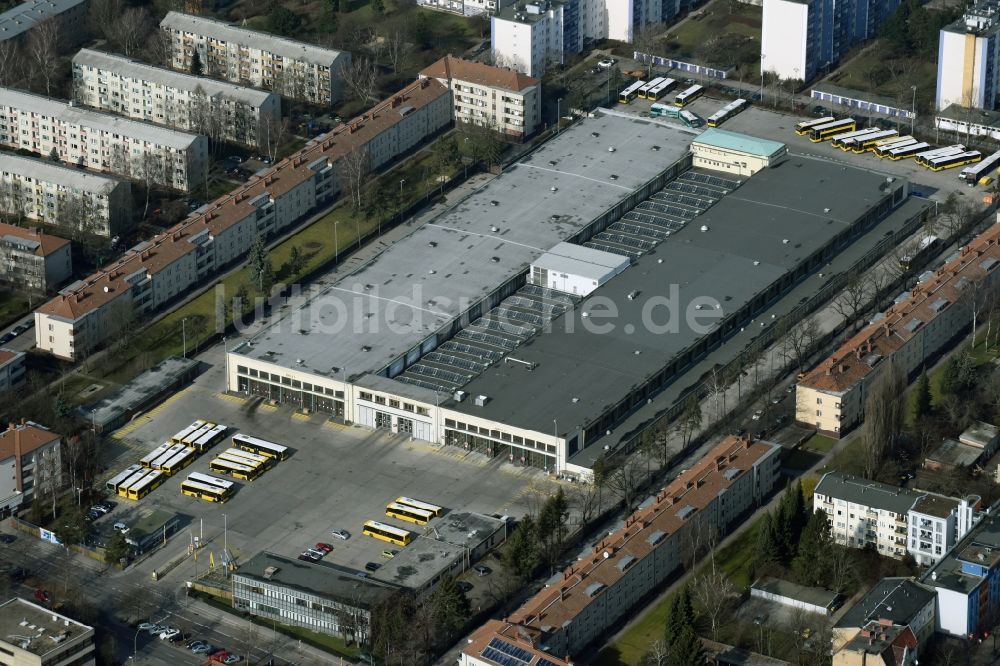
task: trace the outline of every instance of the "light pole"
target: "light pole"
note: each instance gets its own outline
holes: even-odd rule
[[[335,221],[334,225],[335,245],[335,263],[334,268],[335,272],[339,270],[339,246],[338,231],[339,221]]]
[[[136,660],[137,650],[137,639],[138,635],[142,629],[137,629],[134,635],[132,660],[134,664]]]
[[[760,74],[760,101],[763,106],[764,101],[763,99],[764,85],[764,66],[765,54],[761,53]]]
[[[227,336],[223,336],[222,339],[224,348],[225,368],[225,380],[228,388],[229,376],[229,366]],[[239,388],[237,384],[237,389]]]
[[[186,358],[186,317],[182,319],[182,339],[183,353],[183,357]]]
[[[226,572],[225,577],[228,578],[228,528],[227,514],[221,514],[224,519],[224,541],[223,564]]]
[[[561,124],[561,104],[562,98],[557,98],[557,116],[556,123],[557,121],[556,131],[557,136],[560,130]]]
[[[96,436],[97,433],[96,426],[96,413],[97,409],[95,408],[91,410],[92,424],[92,429]]]
[[[914,132],[915,120],[915,96],[917,88],[914,84],[911,87],[912,94],[911,107],[911,136]]]
[[[399,220],[400,224],[402,221],[402,205],[403,191],[403,187],[405,183],[405,179],[400,179],[399,183],[400,187],[398,202]]]
[[[76,487],[75,490],[77,491],[78,499],[78,505],[79,507],[82,503],[82,488]]]

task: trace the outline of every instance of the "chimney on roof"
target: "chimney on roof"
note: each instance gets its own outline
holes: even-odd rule
[[[873,349],[873,343],[871,339],[869,338],[866,342],[866,349],[867,353],[871,353]]]
[[[391,103],[391,107],[394,108],[398,106],[402,103],[402,100],[401,96],[397,95],[392,98]]]

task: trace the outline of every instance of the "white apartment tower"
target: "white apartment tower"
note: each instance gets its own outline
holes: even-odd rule
[[[0,145],[13,149],[29,150],[41,156],[56,156],[61,162],[127,176],[186,192],[203,183],[208,165],[208,143],[207,138],[77,107],[73,104],[7,88],[0,88]]]
[[[341,98],[341,83],[340,70],[350,64],[351,53],[321,47],[231,25],[217,20],[171,11],[159,25],[170,39],[173,68],[190,72],[194,52],[198,52],[206,76],[273,91],[286,97],[323,105],[333,104]]]
[[[0,157],[0,212],[10,216],[25,218],[73,231],[83,231],[91,234],[109,237],[120,234],[131,226],[132,216],[131,186],[128,181],[63,165],[47,160],[2,153]]]
[[[278,125],[281,117],[280,96],[274,93],[155,67],[121,56],[83,48],[73,59],[73,99],[82,105],[117,114],[252,147],[259,147],[261,132],[267,124]]]
[[[939,34],[939,49],[936,100],[936,110],[943,110],[951,105],[988,110],[997,109],[1000,56],[1000,2],[996,0],[987,0],[976,5],[965,13],[962,18],[942,29]]]

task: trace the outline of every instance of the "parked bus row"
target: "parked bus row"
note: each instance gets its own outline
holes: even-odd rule
[[[407,522],[411,522],[420,525],[426,525],[434,518],[443,515],[444,510],[442,507],[406,497],[399,497],[387,504],[385,514],[386,516]]]
[[[242,480],[251,481],[257,478],[270,468],[273,459],[237,448],[230,448],[215,457],[209,464],[211,471],[222,474],[226,474]]]
[[[143,498],[163,483],[167,477],[162,471],[144,468],[140,463],[129,467],[108,481],[106,485],[107,490],[127,499],[138,500]]]
[[[746,99],[740,98],[729,103],[716,112],[709,116],[706,122],[709,127],[717,127],[729,119],[746,109],[750,105]]]
[[[278,461],[285,460],[288,455],[288,447],[238,432],[231,439],[233,446],[218,454],[209,463],[210,471],[246,481],[255,480]],[[182,485],[181,490],[183,494],[208,501],[226,502],[235,490],[234,482],[207,475],[194,473]],[[218,487],[213,487],[205,479],[213,479]]]
[[[235,491],[235,482],[200,473],[194,472],[187,477],[181,484],[181,493],[186,496],[193,497],[207,501],[222,503],[228,501]]]
[[[1000,172],[1000,150],[972,166],[967,167],[963,169],[959,176],[962,179],[971,186],[978,184],[984,186],[989,185],[992,181]]]

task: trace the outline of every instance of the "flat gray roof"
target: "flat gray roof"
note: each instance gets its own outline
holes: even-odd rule
[[[27,0],[0,14],[0,41],[11,39],[32,28],[46,19],[58,15],[83,3],[88,0]]]
[[[381,561],[381,567],[371,574],[372,578],[381,582],[413,590],[421,590],[451,568],[452,564],[465,557],[465,547],[428,538],[419,537],[401,550],[386,543],[386,549],[399,550],[393,558]]]
[[[352,606],[369,609],[393,595],[394,589],[369,578],[350,574],[330,566],[288,558],[268,552],[261,552],[240,566],[234,576],[241,576],[272,585],[286,587],[308,594],[343,602]],[[268,567],[276,567],[277,571],[267,579],[264,573]]]
[[[868,506],[901,514],[907,513],[917,499],[925,494],[914,491],[836,472],[829,472],[822,477],[814,492],[849,502]]]
[[[377,373],[506,282],[526,272],[531,263],[561,241],[568,240],[687,154],[691,136],[675,128],[612,116],[599,116],[581,121],[512,166],[432,222],[418,227],[359,269],[316,294],[252,338],[252,345],[239,347],[237,354],[287,367],[334,376]],[[403,391],[401,381],[391,384]]]
[[[78,414],[88,422],[102,426],[115,421],[123,414],[131,410],[139,408],[163,391],[163,387],[172,385],[188,373],[192,373],[199,364],[196,360],[173,356],[165,359],[156,366],[144,372],[128,383],[119,387],[111,394],[94,403],[79,408]]]
[[[170,11],[161,22],[159,26],[206,36],[229,43],[234,43],[256,48],[284,57],[303,61],[322,66],[332,67],[337,59],[351,54],[342,51],[320,47],[315,45],[280,37],[269,33],[238,27],[222,21],[178,12]]]
[[[836,592],[822,588],[805,586],[787,580],[771,577],[764,577],[753,583],[752,588],[792,600],[806,603],[828,609],[833,605],[839,596]]]
[[[135,120],[124,118],[110,114],[75,106],[71,106],[69,102],[32,94],[9,88],[0,88],[0,105],[59,119],[64,122],[119,134],[179,150],[186,150],[199,136]]]
[[[49,609],[15,596],[0,605],[0,641],[21,648],[30,653],[43,657],[51,652],[65,650],[65,643],[71,643],[84,636],[93,636],[93,628]],[[52,639],[64,633],[66,637],[57,642]],[[13,638],[17,636],[27,640],[27,645]],[[53,657],[50,663],[56,663],[60,659]],[[43,659],[39,663],[49,663],[49,660]]]
[[[486,515],[470,512],[449,512],[445,515],[431,521],[425,529],[425,536],[436,538],[448,543],[473,549],[477,548],[482,542],[504,526],[503,521]]]
[[[966,467],[973,464],[984,454],[984,450],[953,439],[945,439],[927,456],[928,460],[942,464],[960,467]]]
[[[77,167],[68,166],[49,160],[29,157],[3,152],[0,156],[0,172],[15,174],[24,177],[29,177],[37,181],[52,183],[75,189],[97,194],[108,194],[120,185],[128,182],[108,175],[87,171]]]
[[[563,272],[590,278],[596,280],[603,278],[609,271],[629,262],[628,257],[581,245],[563,242],[555,246],[532,263],[533,266],[556,272]]]
[[[920,583],[930,587],[940,587],[962,593],[967,594],[982,584],[989,584],[988,579],[976,574],[978,567],[992,568],[1000,555],[1000,515],[995,514],[986,516],[947,554],[921,576]],[[969,574],[963,571],[964,563],[968,563]]]
[[[845,612],[835,626],[840,627],[864,627],[868,622],[883,619],[891,620],[894,624],[907,625],[911,623],[919,612],[929,604],[933,604],[937,594],[933,591],[908,578],[890,577],[881,580],[857,603]]]
[[[462,388],[471,396],[486,395],[491,399],[481,408],[471,400],[442,403],[451,409],[540,432],[551,432],[557,424],[560,435],[592,421],[703,337],[684,316],[689,307],[697,314],[695,299],[709,297],[718,302],[723,318],[735,313],[862,217],[883,196],[884,175],[795,155],[775,168],[764,169],[641,257],[638,261],[553,322],[550,329],[512,351],[510,355],[536,365],[530,372],[520,365],[497,363]],[[594,332],[597,298],[613,303],[619,316],[600,322],[613,324],[613,330],[604,333]],[[671,296],[671,289],[676,296],[676,316],[669,316],[665,306],[646,311],[655,300]],[[644,321],[644,312],[653,312],[653,325],[675,324],[667,331],[658,331]]]
[[[275,93],[175,71],[150,65],[122,56],[89,49],[81,49],[73,58],[74,66],[90,67],[110,72],[121,78],[127,78],[154,83],[178,90],[193,92],[200,88],[208,96],[219,96],[243,102],[256,107],[263,105],[269,98],[276,97]]]

